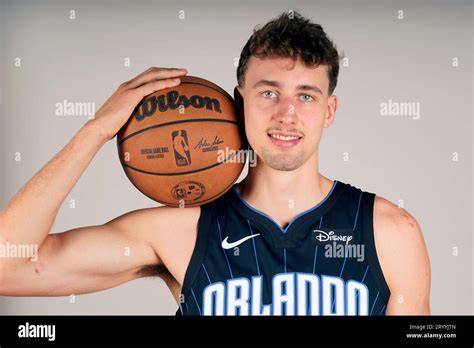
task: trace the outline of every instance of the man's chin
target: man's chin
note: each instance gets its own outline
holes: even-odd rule
[[[275,170],[282,171],[293,171],[299,168],[303,165],[304,161],[304,153],[302,152],[295,154],[278,154],[268,153],[267,151],[263,151],[260,160],[267,166]]]
[[[268,166],[275,170],[279,171],[283,171],[288,172],[293,171],[299,168],[301,166],[299,165],[290,165],[284,164],[278,165],[279,164],[270,166]]]

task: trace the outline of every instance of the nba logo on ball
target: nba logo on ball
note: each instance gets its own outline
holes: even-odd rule
[[[144,98],[137,106],[128,121],[117,134],[117,147],[120,161],[127,177],[138,190],[150,198],[162,204],[177,207],[188,207],[201,205],[213,201],[229,190],[238,178],[244,167],[246,158],[241,161],[233,161],[229,158],[221,159],[219,154],[226,150],[230,157],[246,149],[247,145],[237,106],[233,98],[219,86],[207,80],[192,76],[182,76],[180,85],[152,93]]]
[[[191,161],[189,149],[189,145],[186,132],[187,131],[183,130],[178,131],[172,131],[173,147],[175,156],[176,166],[186,166],[191,164]]]

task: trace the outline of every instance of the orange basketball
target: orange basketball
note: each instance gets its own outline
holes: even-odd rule
[[[158,91],[145,97],[137,106],[128,121],[117,134],[117,142],[119,157],[126,175],[136,188],[150,198],[165,205],[179,207],[197,206],[214,200],[225,193],[239,177],[245,163],[245,147],[236,104],[227,92],[212,82],[193,76],[183,76],[178,86]]]

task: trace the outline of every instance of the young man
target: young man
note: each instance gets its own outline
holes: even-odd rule
[[[251,147],[257,154],[257,165],[250,168],[247,178],[220,198],[203,206],[183,209],[166,207],[142,209],[130,212],[99,226],[83,227],[57,234],[49,234],[61,204],[101,146],[114,137],[142,98],[152,92],[177,85],[185,69],[152,68],[120,86],[97,112],[95,118],[84,125],[65,147],[18,192],[0,214],[0,243],[39,244],[38,260],[0,259],[0,294],[8,296],[57,296],[95,292],[144,276],[157,275],[163,278],[178,303],[177,315],[333,315],[429,314],[430,266],[420,227],[409,213],[383,198],[321,175],[318,166],[318,146],[324,129],[334,122],[338,101],[333,92],[337,83],[339,55],[321,27],[295,13],[284,14],[253,33],[242,52],[237,73],[238,83],[234,93],[242,108],[247,138]],[[131,252],[125,256],[124,247],[129,247]]]

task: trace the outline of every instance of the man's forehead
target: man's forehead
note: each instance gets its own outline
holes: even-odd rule
[[[294,82],[302,83],[301,82],[309,83],[312,81],[316,81],[321,84],[326,82],[327,78],[327,65],[322,65],[311,67],[306,66],[303,61],[299,58],[296,61],[291,58],[282,57],[270,58],[271,57],[261,58],[251,56],[248,63],[246,80],[258,81],[263,79],[268,80],[283,80],[280,82],[291,82],[288,78],[299,80]]]

